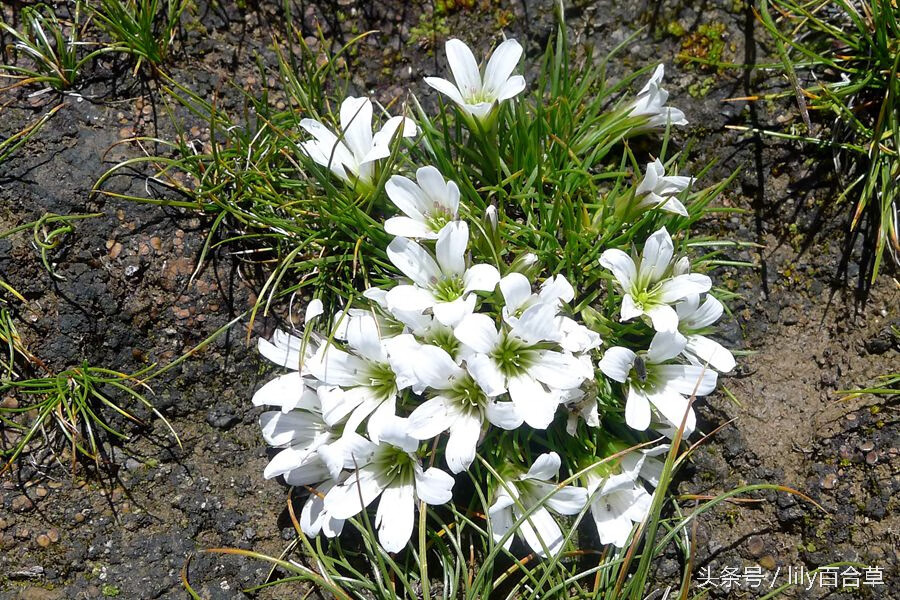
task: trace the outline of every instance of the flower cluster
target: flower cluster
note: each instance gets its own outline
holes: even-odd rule
[[[466,206],[459,187],[433,166],[422,166],[410,178],[396,173],[388,178],[383,190],[397,212],[382,224],[393,238],[385,252],[397,275],[393,285],[366,289],[361,300],[337,312],[326,329],[321,301],[309,303],[303,337],[278,332],[272,341],[260,340],[259,349],[266,358],[292,371],[269,382],[254,395],[253,404],[271,407],[259,417],[265,442],[278,449],[263,473],[311,490],[299,522],[307,535],[339,536],[345,523],[378,501],[374,523],[382,547],[394,553],[407,546],[420,504],[441,505],[452,500],[456,474],[493,472],[488,520],[494,539],[508,546],[517,534],[539,555],[556,554],[566,539],[555,516],[591,512],[602,542],[624,546],[634,524],[646,517],[651,497],[646,487],[657,485],[667,444],[640,451],[602,431],[603,420],[622,420],[635,431],[654,430],[668,436],[685,421],[688,431],[696,426],[687,398],[714,390],[717,370],[728,371],[735,365],[731,353],[708,336],[723,307],[711,294],[710,277],[690,272],[688,258],[675,259],[675,246],[665,227],[648,237],[639,257],[613,247],[603,252],[599,265],[613,272],[622,322],[643,321],[656,332],[648,348],[629,348],[602,339],[571,307],[580,294],[561,273],[535,280],[532,256],[511,265],[474,260],[472,206]],[[417,125],[406,117],[391,117],[377,134],[372,133],[372,103],[366,98],[346,98],[340,109],[341,136],[309,118],[301,124],[315,139],[303,143],[300,150],[350,186],[372,185],[379,160],[389,156],[391,139],[416,135]],[[501,103],[524,90],[525,78],[512,75],[523,49],[512,39],[499,45],[482,75],[469,48],[456,39],[445,46],[456,85],[435,77],[425,81],[457,104],[464,119],[494,119]],[[675,195],[690,185],[689,177],[667,177],[658,160],[635,192],[642,209],[687,213]],[[629,109],[630,117],[645,116],[647,128],[683,123],[683,113],[665,106],[661,67]],[[508,440],[529,440],[531,432],[546,432],[546,440],[567,440],[530,460],[531,450]],[[600,444],[579,444],[579,432],[596,431]],[[489,439],[496,450],[483,453],[486,470],[479,468],[479,447]],[[494,207],[476,223],[497,223]],[[562,465],[574,476],[559,481]]]

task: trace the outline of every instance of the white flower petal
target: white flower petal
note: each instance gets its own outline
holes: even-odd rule
[[[356,353],[372,362],[382,363],[387,361],[387,356],[382,343],[378,325],[373,315],[368,312],[358,316],[350,315],[346,316],[347,321],[346,338],[349,345]]]
[[[696,392],[696,396],[704,396],[710,394],[715,388],[717,380],[717,372],[711,368],[705,368],[701,366],[685,365],[660,365],[654,367],[654,373],[664,381],[666,386],[670,387],[679,393],[689,396]]]
[[[531,513],[519,527],[519,533],[535,553],[542,557],[558,555],[563,546],[563,536],[559,526],[548,510],[542,507]]]
[[[387,437],[391,430],[391,426],[399,420],[396,414],[396,397],[392,396],[379,403],[375,409],[368,417],[366,425],[366,429],[368,436],[376,445],[380,440],[384,439],[409,451],[415,450],[417,444],[405,434],[403,439],[407,444],[406,446]],[[348,419],[348,428],[353,419]],[[357,411],[363,410],[361,406]],[[403,433],[408,434],[408,430]]]
[[[689,400],[679,393],[673,388],[667,386],[663,388],[655,390],[648,396],[649,400],[666,421],[673,426],[679,428],[687,412],[688,417],[687,422],[687,426],[692,430],[696,421],[693,409],[689,409]]]
[[[644,309],[636,304],[631,294],[626,293],[623,297],[620,312],[620,321],[625,322],[640,316],[644,313]]]
[[[495,361],[485,354],[476,354],[466,359],[466,366],[469,373],[483,391],[487,397],[495,397],[507,391],[506,383],[506,379],[500,370]]]
[[[387,219],[384,224],[385,231],[389,234],[408,238],[433,239],[437,239],[437,233],[433,232],[424,222],[407,217],[398,216]]]
[[[449,327],[453,327],[457,325],[466,317],[474,312],[477,298],[471,295],[462,296],[450,302],[437,302],[433,305],[432,310],[435,319],[442,325]]]
[[[637,355],[632,350],[622,347],[616,346],[606,350],[598,364],[598,368],[609,378],[621,383],[625,382],[631,370]]]
[[[385,296],[385,300],[390,311],[393,312],[399,311],[404,312],[421,312],[433,306],[436,301],[433,294],[429,290],[413,285],[399,285],[390,289]]]
[[[449,389],[457,379],[464,375],[464,370],[458,366],[451,356],[442,348],[431,345],[420,345],[414,354],[409,357],[414,372],[419,381],[427,387],[440,390]]]
[[[320,408],[320,403],[315,392],[307,387],[304,383],[298,371],[279,376],[268,382],[253,395],[252,403],[256,406],[279,406],[285,412],[298,408],[309,410],[315,410]]]
[[[458,39],[451,39],[446,42],[445,47],[448,62],[458,88],[463,98],[469,99],[482,89],[481,77],[476,59],[467,45]]]
[[[585,377],[578,359],[569,354],[548,350],[540,350],[537,355],[537,361],[527,369],[529,375],[551,387],[562,390],[567,390],[579,387],[584,382]]]
[[[674,309],[669,304],[658,304],[644,307],[644,313],[650,317],[654,329],[658,332],[673,332],[677,330],[678,326],[678,316]]]
[[[508,385],[510,397],[526,423],[536,429],[546,429],[553,421],[560,399],[559,392],[547,391],[538,381],[529,375],[519,375],[509,378]]]
[[[703,304],[699,307],[699,297],[693,295],[687,297],[695,300],[694,310],[686,310],[686,314],[682,320],[684,326],[690,329],[699,329],[713,325],[720,319],[724,312],[724,307],[721,302],[711,295],[707,295]],[[685,303],[679,303],[680,306]],[[689,309],[690,305],[685,307]]]
[[[283,474],[284,481],[288,485],[296,487],[302,486],[313,485],[327,480],[330,476],[327,466],[319,459],[317,455],[309,455],[303,463],[287,472]]]
[[[372,146],[372,117],[373,113],[371,100],[364,97],[348,97],[342,103],[340,109],[340,117],[341,125],[344,135],[343,140],[354,155],[358,162],[362,162],[363,157],[369,152]]]
[[[471,414],[460,414],[450,427],[450,433],[445,450],[445,456],[449,468],[452,473],[457,474],[467,470],[474,460],[477,443],[481,433],[482,422],[480,416]]]
[[[683,351],[687,342],[684,336],[673,330],[657,332],[652,339],[646,357],[648,362],[654,364],[660,364],[677,356]]]
[[[373,390],[364,386],[353,387],[346,390],[337,386],[325,385],[319,387],[317,391],[322,405],[323,417],[328,425],[332,426],[342,421],[361,405],[380,401]],[[374,410],[374,405],[368,411]]]
[[[486,354],[492,351],[499,341],[499,334],[494,323],[490,317],[484,314],[477,313],[466,316],[454,329],[454,334],[458,340],[475,351],[481,353]]]
[[[514,523],[512,508],[514,502],[512,498],[504,493],[501,493],[495,502],[490,507],[488,513],[491,532],[494,541],[497,542],[513,527]],[[513,536],[509,536],[502,546],[508,550],[512,542]]]
[[[500,280],[500,275],[497,269],[493,265],[485,264],[476,264],[465,271],[464,278],[465,292],[479,291],[492,292],[495,288]]]
[[[378,132],[373,137],[372,147],[359,162],[364,163],[370,163],[376,160],[387,158],[392,152],[391,144],[395,137],[412,137],[416,135],[418,131],[414,121],[406,117],[398,116],[394,116],[389,118]],[[402,131],[397,134],[402,125]]]
[[[334,346],[322,346],[309,363],[309,371],[322,382],[331,385],[351,386],[366,382],[364,375],[367,366],[367,362],[358,357],[338,349]]]
[[[382,493],[376,514],[375,525],[378,532],[379,541],[384,549],[389,552],[398,552],[404,548],[412,535],[415,516],[415,509],[414,486],[412,481],[404,482],[395,479]]]
[[[599,260],[601,265],[611,271],[623,290],[627,291],[631,289],[637,277],[637,271],[633,258],[620,249],[609,249],[604,251]]]
[[[499,282],[500,289],[505,301],[505,305],[510,313],[515,313],[532,295],[531,288],[531,284],[526,276],[517,272],[512,272],[504,276]]]
[[[415,470],[416,494],[420,500],[430,505],[440,505],[449,502],[452,498],[452,488],[455,482],[452,476],[440,469],[435,467],[431,467],[423,472],[420,467]]]
[[[544,341],[551,341],[556,337],[555,318],[558,312],[558,308],[550,304],[540,303],[527,308],[511,328],[511,334],[528,345],[534,345]]]
[[[286,413],[279,411],[267,411],[260,415],[259,422],[263,439],[270,445],[277,447],[290,445],[303,446],[309,446],[318,438],[329,435],[326,430],[324,422],[320,416],[308,411],[293,411]]]
[[[430,206],[425,194],[416,183],[405,177],[400,175],[394,175],[385,183],[385,191],[391,201],[408,217],[423,224],[424,222],[424,216]]]
[[[457,87],[452,83],[445,79],[437,77],[425,77],[424,79],[425,83],[437,91],[446,95],[454,102],[463,107],[466,103]]]
[[[708,276],[696,273],[690,273],[677,276],[663,282],[661,288],[660,301],[666,303],[672,303],[682,299],[690,295],[703,293],[710,290],[712,282]]]
[[[514,97],[524,91],[527,85],[524,77],[519,75],[511,76],[496,92],[496,101],[504,101]]]
[[[588,493],[587,489],[583,487],[567,486],[560,486],[550,483],[536,483],[534,485],[537,492],[536,497],[543,498],[552,492],[552,495],[547,498],[545,504],[548,508],[561,515],[574,515],[579,513],[583,509],[587,502],[588,498]]]
[[[563,275],[557,275],[548,279],[542,284],[540,294],[539,294],[541,301],[552,304],[557,305],[570,302],[574,299],[574,289],[568,281]]]
[[[382,478],[375,467],[367,465],[350,475],[347,480],[340,485],[333,488],[327,493],[324,501],[326,510],[335,518],[342,519],[348,519],[356,515],[378,497],[390,482]]]
[[[686,351],[694,355],[699,359],[701,363],[707,363],[713,368],[720,372],[725,373],[730,372],[736,365],[734,357],[729,350],[714,340],[701,335],[689,335],[687,339]]]
[[[649,236],[644,245],[639,271],[640,280],[645,284],[658,282],[665,274],[674,253],[674,246],[671,238],[664,226]]]
[[[649,427],[651,419],[650,405],[648,396],[631,384],[629,387],[625,410],[625,419],[628,426],[639,431],[644,431]]]
[[[404,275],[423,288],[429,288],[441,278],[441,271],[438,265],[428,252],[418,244],[406,238],[398,237],[391,242],[387,249],[388,258]]]
[[[502,87],[506,84],[519,61],[523,51],[522,47],[515,39],[508,39],[499,45],[494,51],[487,64],[484,75],[483,88],[487,95],[496,98]]]
[[[444,277],[453,276],[462,277],[465,271],[465,256],[469,235],[468,226],[465,221],[452,221],[444,226],[439,233],[435,248],[436,258]]]
[[[558,475],[561,464],[561,460],[559,456],[556,452],[549,452],[540,455],[534,462],[523,479],[531,479],[545,481],[549,481],[555,479]]]
[[[408,418],[409,435],[419,440],[428,440],[438,435],[449,428],[453,423],[452,414],[447,399],[441,396],[437,396],[424,402],[414,409]]]
[[[675,197],[673,196],[667,198],[665,202],[659,208],[665,212],[687,217],[689,216],[689,212],[681,201]]]
[[[506,401],[495,401],[487,403],[485,411],[485,416],[491,424],[505,430],[513,430],[521,426],[523,422],[523,418],[516,408],[514,403]]]

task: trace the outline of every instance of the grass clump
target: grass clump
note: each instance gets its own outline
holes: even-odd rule
[[[84,8],[81,1],[76,1],[72,8],[71,21],[61,20],[52,7],[42,4],[24,7],[20,13],[21,25],[19,30],[4,22],[0,22],[0,28],[12,37],[14,42],[11,46],[19,60],[25,59],[26,65],[5,65],[0,68],[17,81],[4,89],[31,84],[45,85],[59,92],[70,90],[75,86],[83,68],[97,57],[113,49],[99,44],[93,44],[84,40],[84,33],[90,21],[83,19]]]
[[[808,128],[812,125],[810,117],[826,123],[826,138],[812,139],[784,134],[779,135],[831,148],[834,152],[834,163],[843,188],[836,202],[853,206],[850,227],[854,231],[867,220],[867,253],[863,258],[865,270],[874,282],[887,253],[897,263],[900,246],[898,239],[898,184],[900,178],[900,8],[890,0],[816,0],[812,2],[798,2],[794,0],[764,0],[759,8],[762,22],[773,37],[784,70],[791,82],[800,111]]]
[[[177,35],[180,30],[182,16],[191,4],[191,0],[97,0],[97,4],[91,8],[97,22],[112,39],[112,48],[130,55],[135,59],[135,74],[144,63],[148,64],[154,73],[158,72],[169,56]]]

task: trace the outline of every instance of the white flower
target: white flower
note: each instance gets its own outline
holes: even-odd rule
[[[542,303],[529,307],[512,327],[505,323],[500,332],[491,318],[484,314],[472,314],[465,317],[454,330],[456,337],[474,353],[465,359],[467,370],[488,396],[496,396],[508,391],[514,406],[526,423],[535,428],[544,429],[552,422],[558,405],[564,400],[563,391],[577,388],[594,373],[589,365],[568,353],[546,349],[546,342],[554,340],[557,334],[555,323],[557,309],[552,305]]]
[[[310,301],[305,311],[304,322],[308,323],[319,316],[324,313],[324,306],[321,299],[316,298]]]
[[[340,138],[320,122],[307,118],[301,120],[300,126],[315,138],[300,144],[301,150],[318,164],[328,168],[341,179],[352,184],[358,181],[368,184],[372,183],[375,173],[375,161],[389,156],[391,152],[390,143],[396,132],[402,127],[400,134],[404,137],[413,137],[418,132],[415,123],[409,118],[397,116],[389,118],[378,132],[373,135],[372,122],[373,110],[371,101],[364,97],[348,97],[341,103],[340,118],[342,134]]]
[[[352,467],[354,458],[362,459],[375,448],[372,443],[355,433],[338,431],[325,421],[317,394],[307,390],[297,408],[288,412],[270,411],[261,414],[259,421],[264,439],[270,446],[283,449],[271,459],[264,471],[264,477],[268,479],[283,475],[290,485],[307,485],[320,482],[329,478],[336,479],[343,469]],[[276,396],[269,401],[267,392],[271,389],[268,385],[256,393],[254,404],[276,404],[280,399]]]
[[[327,538],[337,537],[342,531],[345,520],[335,518],[325,510],[324,497],[339,482],[335,481],[326,481],[315,487],[310,487],[309,496],[302,509],[299,521],[301,529],[307,536],[314,537],[323,532]]]
[[[460,198],[460,190],[454,181],[446,181],[437,169],[431,165],[417,169],[415,182],[401,175],[393,175],[384,186],[389,199],[407,216],[396,216],[388,219],[384,224],[384,229],[389,234],[411,238],[437,239],[439,231],[448,223],[457,218]]]
[[[619,472],[611,472],[614,468],[608,463],[603,463],[585,473],[583,478],[590,497],[592,515],[602,544],[613,544],[620,548],[625,546],[634,524],[643,521],[649,513],[653,498],[638,481],[639,477],[645,478],[652,486],[657,487],[663,468],[663,462],[655,456],[668,451],[669,445],[662,445],[646,450],[628,452],[618,459]]]
[[[556,555],[562,550],[564,535],[548,508],[561,515],[573,515],[580,512],[587,502],[588,492],[583,487],[561,486],[551,481],[557,477],[560,466],[560,458],[556,452],[549,452],[538,457],[527,473],[503,480],[498,487],[495,500],[488,513],[494,540],[499,541],[511,528],[516,527],[516,531],[538,556]],[[512,535],[503,544],[508,549],[512,540]],[[537,506],[535,510],[523,519],[525,512]]]
[[[676,428],[680,426],[687,410],[686,432],[690,433],[695,428],[696,420],[692,407],[688,412],[688,396],[695,394],[699,396],[707,395],[715,389],[717,375],[715,371],[695,365],[665,364],[678,355],[685,349],[686,340],[677,332],[662,331],[656,333],[647,351],[639,355],[629,349],[617,346],[607,349],[597,367],[610,379],[627,385],[625,416],[626,423],[635,430],[644,431],[649,427],[651,420],[651,404],[665,420]]]
[[[701,306],[698,295],[690,295],[676,305],[675,309],[679,317],[679,332],[686,337],[687,342],[683,353],[692,363],[704,365],[708,363],[711,367],[722,373],[726,373],[732,370],[736,365],[734,357],[730,351],[717,342],[702,334],[709,332],[710,327],[721,318],[724,311],[723,305],[713,296],[708,295]]]
[[[567,433],[572,436],[576,436],[579,418],[583,419],[588,427],[596,428],[600,428],[600,420],[596,392],[587,393],[580,389],[566,391],[563,396],[563,403],[568,412],[566,426]]]
[[[650,79],[627,109],[627,116],[645,116],[649,118],[646,128],[657,129],[665,129],[668,123],[675,125],[684,125],[688,123],[683,112],[677,108],[664,106],[668,98],[668,92],[660,87],[664,74],[664,65],[658,65]]]
[[[347,519],[355,516],[380,496],[375,523],[381,545],[389,552],[398,552],[406,545],[412,535],[417,500],[433,505],[444,504],[451,499],[454,480],[449,474],[435,467],[424,470],[414,452],[419,442],[409,437],[397,419],[385,426],[382,432],[382,438],[369,459],[357,461],[358,468],[342,483],[332,488],[325,496],[324,508],[332,518]]]
[[[443,324],[452,326],[474,310],[476,298],[471,292],[480,291],[493,291],[500,278],[499,273],[493,265],[481,264],[466,267],[466,253],[468,241],[468,227],[465,222],[455,221],[444,226],[438,235],[435,247],[435,258],[419,244],[402,237],[395,238],[387,248],[388,259],[414,284],[398,285],[388,291],[385,298],[390,311],[421,312],[431,308],[436,319]]]
[[[642,209],[649,209],[658,208],[663,211],[684,216],[689,216],[687,209],[677,197],[678,194],[689,187],[693,181],[692,177],[678,176],[665,176],[664,164],[657,158],[654,162],[648,163],[644,178],[635,192],[635,196],[640,199],[636,206]]]
[[[397,391],[411,385],[412,381],[405,377],[402,369],[393,358],[393,354],[402,354],[405,338],[382,337],[377,321],[371,314],[349,312],[339,329],[346,336],[349,353],[332,345],[323,345],[317,353],[309,362],[309,371],[323,383],[316,389],[322,405],[324,421],[332,426],[345,421],[345,432],[355,432],[361,423],[367,419],[367,432],[372,441],[377,443],[381,424],[395,416]]]
[[[473,461],[485,419],[496,426],[509,430],[521,425],[522,419],[510,402],[496,402],[489,398],[467,372],[459,366],[446,351],[436,346],[422,345],[410,358],[415,374],[422,385],[435,391],[434,395],[414,409],[408,418],[408,434],[418,440],[428,440],[449,429],[449,436],[445,449],[447,464],[454,474],[468,469]]]
[[[706,292],[711,288],[711,281],[708,276],[693,273],[675,274],[671,262],[674,252],[672,239],[664,227],[651,235],[645,243],[641,258],[637,261],[620,249],[607,249],[600,257],[599,263],[612,272],[624,292],[619,319],[623,322],[646,314],[657,331],[675,331],[678,326],[678,315],[670,305],[690,295]]]
[[[308,343],[304,345],[304,339],[276,329],[271,342],[262,338],[258,338],[258,351],[267,359],[279,366],[297,371],[301,369],[301,357],[304,362],[312,356],[317,348],[317,343]]]
[[[466,44],[457,39],[450,39],[445,46],[448,62],[455,81],[455,85],[445,79],[436,77],[426,77],[425,81],[429,86],[446,95],[466,113],[480,119],[484,119],[489,115],[496,104],[516,96],[525,89],[526,83],[522,76],[511,76],[522,54],[522,47],[515,39],[506,40],[497,47],[488,62],[483,77],[473,54]]]
[[[549,304],[559,308],[574,299],[574,289],[563,275],[556,275],[545,280],[538,294],[532,294],[529,279],[519,272],[512,272],[502,278],[499,284],[505,303],[502,312],[504,320],[513,326],[525,310],[539,303]],[[556,334],[553,339],[566,350],[572,352],[582,352],[599,347],[602,341],[598,334],[568,317],[557,314],[555,318],[556,326]]]

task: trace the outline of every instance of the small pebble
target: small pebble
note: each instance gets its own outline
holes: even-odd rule
[[[20,495],[13,499],[12,504],[12,510],[18,512],[26,512],[30,510],[35,506],[32,500],[26,496]]]
[[[768,570],[771,571],[775,569],[776,565],[775,559],[770,555],[766,555],[759,560],[759,565]]]
[[[52,543],[58,542],[60,538],[60,533],[56,528],[52,528],[47,532],[47,536]]]
[[[44,534],[42,534],[37,537],[37,542],[40,546],[45,548],[49,546],[51,542],[49,537]]]
[[[119,256],[123,249],[122,244],[118,242],[114,242],[113,246],[109,250],[109,258],[115,259]]]
[[[3,399],[0,403],[0,408],[13,409],[17,408],[19,404],[15,398],[11,397],[8,397]]]
[[[162,246],[162,242],[161,238],[157,237],[152,237],[149,241],[150,246],[156,251],[157,251],[161,250]]]
[[[46,497],[47,496],[49,492],[46,488],[42,487],[38,487],[35,491],[36,495],[40,498]]]
[[[859,450],[866,453],[871,452],[874,448],[875,447],[873,442],[869,441],[866,441],[859,444]]]
[[[822,480],[820,484],[823,489],[833,489],[837,482],[837,476],[833,473],[828,473]]]
[[[85,515],[81,513],[77,513],[74,517],[75,522],[78,523],[83,523],[85,520]]]
[[[755,557],[759,557],[763,555],[765,551],[765,546],[764,542],[761,538],[757,536],[752,536],[748,541],[748,549],[751,555]]]
[[[866,458],[865,459],[867,464],[872,465],[876,464],[878,461],[878,456],[876,452],[875,451],[871,451],[866,454]]]

